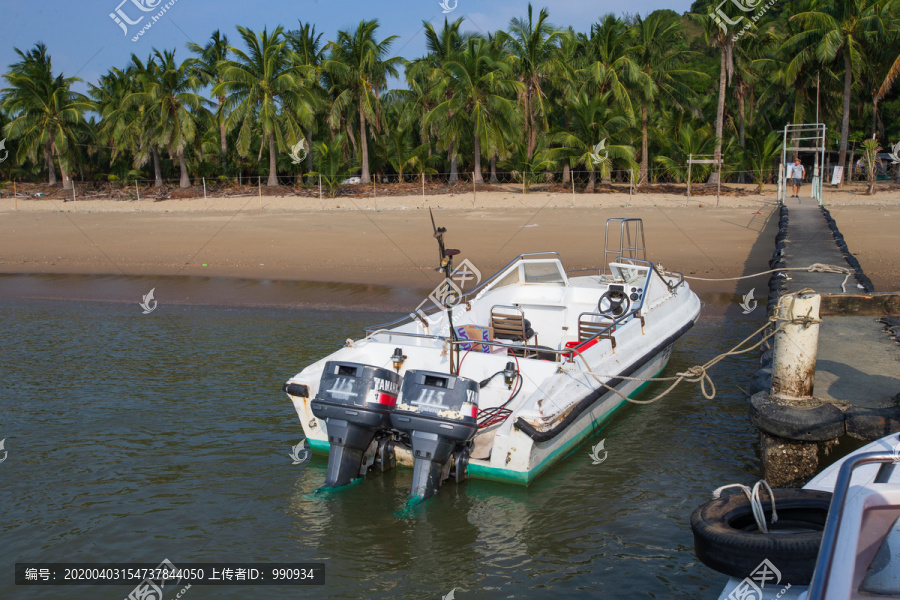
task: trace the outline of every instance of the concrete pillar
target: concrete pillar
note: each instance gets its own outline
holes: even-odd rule
[[[813,292],[796,295],[782,296],[776,309],[779,326],[785,326],[774,336],[772,388],[770,394],[774,400],[788,403],[812,398],[813,392],[818,340],[820,296]],[[805,317],[816,322],[791,322]]]

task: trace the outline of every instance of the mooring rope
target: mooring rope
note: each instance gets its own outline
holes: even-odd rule
[[[765,518],[765,514],[759,492],[760,486],[763,485],[767,488],[771,502],[772,512],[771,524],[775,524],[778,519],[775,504],[774,494],[772,489],[768,483],[763,479],[758,481],[752,489],[745,485],[741,484],[731,484],[720,487],[713,491],[713,498],[718,499],[723,491],[730,488],[740,488],[747,497],[750,503],[753,515],[759,530],[765,533],[769,533]]]
[[[834,265],[830,265],[819,263],[815,263],[807,267],[795,267],[791,268],[785,267],[773,269],[749,275],[729,278],[706,278],[690,276],[684,276],[685,279],[704,281],[731,281],[747,279],[782,271],[795,271],[818,272],[853,275],[856,271],[848,268]]]
[[[716,395],[715,385],[708,373],[709,369],[728,357],[743,354],[757,348],[791,323],[805,325],[821,323],[821,319],[813,319],[809,315],[787,319],[779,317],[777,312],[767,319],[765,324],[728,351],[717,356],[703,364],[694,366],[671,377],[660,377],[646,378],[615,375],[599,375],[595,373],[580,352],[574,349],[574,353],[581,359],[587,370],[568,369],[563,365],[559,365],[558,372],[585,374],[591,376],[601,385],[631,403],[642,405],[651,404],[665,397],[682,381],[700,383],[702,395],[708,400],[714,399]],[[647,400],[637,400],[627,396],[605,382],[601,377],[607,380],[615,379],[644,382],[658,382],[669,381],[673,382],[668,388],[654,398]],[[787,314],[793,314],[793,307],[797,297],[803,294],[816,293],[812,290],[808,288],[785,296],[790,299],[791,305]],[[783,322],[751,346],[741,349],[741,347],[775,323]]]

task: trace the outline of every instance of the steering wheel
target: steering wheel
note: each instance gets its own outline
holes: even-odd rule
[[[600,314],[607,315],[614,317],[618,317],[628,312],[631,306],[631,301],[625,292],[614,290],[607,290],[600,298],[598,302],[598,311]]]

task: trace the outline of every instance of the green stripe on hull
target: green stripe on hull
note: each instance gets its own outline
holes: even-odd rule
[[[622,400],[599,420],[592,422],[592,426],[586,428],[577,435],[552,452],[534,468],[528,471],[516,471],[469,463],[468,468],[468,478],[479,479],[527,486],[532,481],[554,464],[576,450],[578,445],[601,429],[601,425],[610,419],[620,409],[627,404],[627,400]],[[317,454],[329,454],[330,446],[328,441],[307,438],[307,442],[311,451]],[[631,395],[639,395],[652,383],[648,381],[641,384]],[[664,368],[652,376],[657,378]]]
[[[327,441],[307,438],[307,442],[309,445],[311,451],[318,454],[323,454],[327,455],[330,450],[330,443]]]
[[[468,477],[474,479],[482,479],[505,483],[511,483],[526,486],[555,463],[564,458],[586,439],[601,429],[601,425],[607,421],[628,402],[624,399],[600,419],[593,422],[591,427],[587,427],[574,437],[552,452],[536,466],[528,471],[516,471],[469,463],[468,468]],[[631,395],[637,395],[643,392],[652,382],[643,382]],[[662,368],[653,378],[657,377],[663,370]]]

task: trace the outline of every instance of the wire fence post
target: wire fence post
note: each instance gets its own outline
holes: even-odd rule
[[[320,202],[322,199],[322,187],[321,174],[318,175],[318,180],[319,194]]]
[[[261,176],[262,175],[258,176],[258,193],[260,209],[262,207],[261,198],[262,198],[261,193]]]
[[[377,173],[373,178],[372,182],[373,186],[373,199],[375,210],[377,210],[377,194],[376,189]]]
[[[75,205],[76,210],[77,208],[76,186],[75,181],[73,177],[71,180],[72,183],[73,201]]]
[[[633,196],[634,186],[634,172],[633,168],[629,168],[629,197]]]
[[[574,178],[575,172],[574,169],[571,173],[572,190],[573,198],[574,200],[575,192],[575,183]]]
[[[202,177],[203,186],[204,200],[205,205],[206,205],[207,197],[207,192],[206,188],[205,177]]]
[[[15,178],[14,181],[14,189],[15,207],[16,212],[17,210],[17,183]]]
[[[424,206],[425,192],[425,183],[424,170],[421,174],[422,193],[423,199],[423,204]]]
[[[473,207],[476,207],[477,191],[475,179],[475,172],[472,172],[473,182]]]

